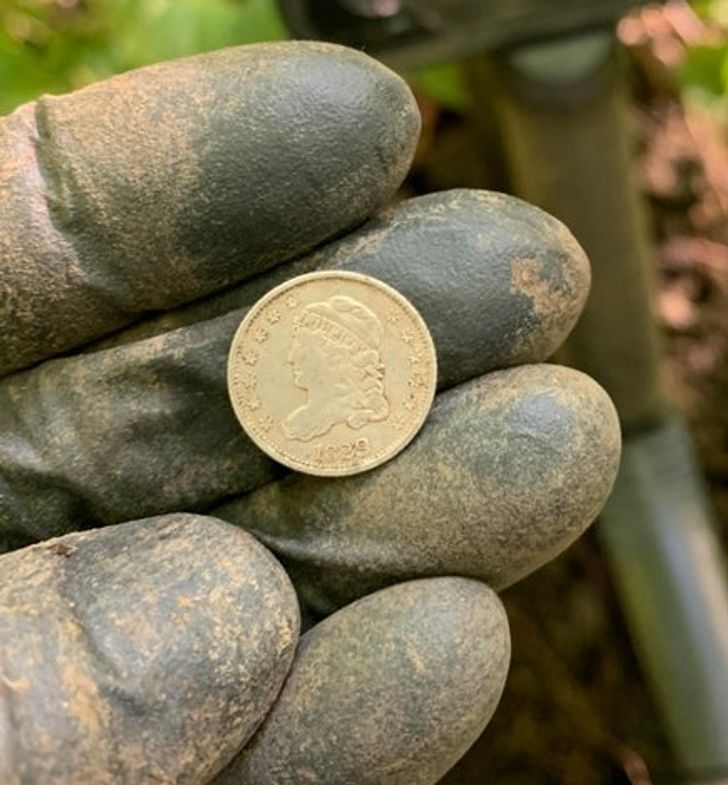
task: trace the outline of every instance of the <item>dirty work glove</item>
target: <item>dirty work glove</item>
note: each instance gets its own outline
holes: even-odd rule
[[[422,785],[435,782],[473,742],[495,709],[507,670],[509,642],[505,616],[495,593],[555,556],[581,533],[604,503],[616,473],[620,441],[615,412],[603,390],[578,372],[544,363],[574,324],[588,292],[588,261],[568,230],[546,214],[510,196],[459,190],[406,201],[376,214],[392,197],[410,165],[420,124],[412,97],[402,80],[360,53],[312,42],[233,49],[152,67],[21,108],[0,124],[0,532],[7,554],[0,558],[0,781],[5,785],[201,784],[250,785]],[[317,479],[289,472],[262,455],[239,428],[226,395],[226,356],[234,331],[251,302],[289,276],[321,268],[361,271],[393,285],[417,306],[433,334],[439,361],[438,397],[422,432],[398,458],[370,472],[342,479]],[[297,594],[313,627],[300,638]]]

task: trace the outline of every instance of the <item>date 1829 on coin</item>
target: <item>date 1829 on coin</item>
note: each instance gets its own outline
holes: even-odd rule
[[[321,271],[293,278],[270,291],[251,307],[235,334],[228,359],[228,387],[234,411],[250,438],[272,458],[298,471],[325,476],[343,476],[368,470],[392,458],[412,440],[425,420],[433,400],[437,377],[435,347],[425,323],[412,304],[393,288],[367,275],[340,271]]]

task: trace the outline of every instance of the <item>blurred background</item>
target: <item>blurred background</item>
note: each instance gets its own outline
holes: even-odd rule
[[[616,29],[627,58],[628,120],[634,180],[646,203],[654,315],[664,347],[659,374],[673,401],[686,418],[716,516],[723,549],[728,539],[728,0],[675,1],[644,6],[620,18]],[[592,532],[557,561],[504,594],[514,637],[514,662],[501,708],[477,746],[446,779],[447,785],[603,785],[683,782],[683,773],[640,664],[639,643],[631,637],[602,541]],[[166,59],[230,45],[286,38],[286,29],[273,0],[0,0],[0,114],[44,92],[62,93],[122,71]],[[474,53],[467,57],[405,72],[423,110],[424,128],[414,167],[402,190],[402,197],[462,186],[512,191],[512,176],[504,164],[502,131],[493,102],[484,100],[491,61]],[[668,628],[672,619],[667,612],[661,622]]]

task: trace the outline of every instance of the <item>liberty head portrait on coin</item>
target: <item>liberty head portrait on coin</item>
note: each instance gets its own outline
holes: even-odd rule
[[[383,332],[380,320],[373,311],[351,297],[344,295],[335,295],[327,300],[308,305],[296,320],[291,347],[287,360],[293,368],[294,384],[308,392],[307,402],[293,411],[282,424],[288,438],[306,441],[325,434],[337,423],[345,422],[356,431],[369,423],[383,421],[391,410],[385,392],[385,371],[379,351]]]
[[[245,431],[269,456],[296,470],[318,475],[344,475],[363,471],[387,461],[407,445],[423,424],[433,400],[436,386],[436,354],[430,333],[415,307],[395,290],[378,280],[358,273],[323,271],[290,279],[262,297],[247,313],[234,337],[228,361],[228,385],[233,408]]]

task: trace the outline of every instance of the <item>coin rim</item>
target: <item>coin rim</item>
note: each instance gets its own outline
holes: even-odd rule
[[[388,284],[372,276],[352,271],[322,270],[293,277],[276,286],[256,301],[241,321],[233,337],[228,354],[226,374],[228,396],[237,420],[245,432],[255,445],[275,461],[301,473],[323,477],[350,476],[368,471],[390,460],[407,447],[419,432],[431,410],[436,392],[437,380],[437,354],[433,338],[425,321],[415,306],[400,292]],[[426,346],[431,350],[432,363],[428,380],[430,389],[427,404],[411,428],[409,435],[393,449],[386,451],[374,461],[348,468],[315,468],[295,462],[289,456],[262,439],[246,425],[233,396],[232,368],[235,349],[249,325],[261,310],[272,300],[288,289],[322,278],[341,278],[371,285],[387,294],[410,310],[424,337]]]

